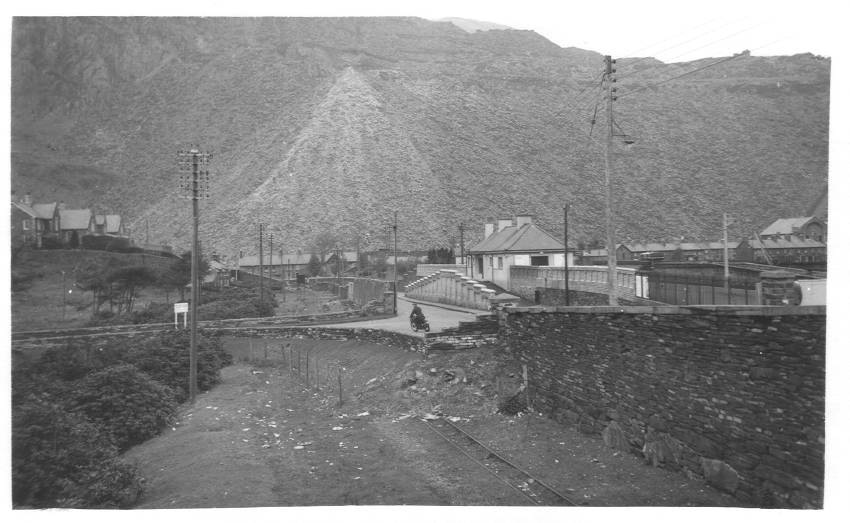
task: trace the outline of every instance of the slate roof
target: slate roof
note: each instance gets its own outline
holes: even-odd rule
[[[11,202],[13,206],[17,207],[19,209],[23,212],[34,218],[39,218],[41,217],[38,212],[31,207],[21,202]]]
[[[827,244],[811,239],[806,239],[793,236],[789,239],[782,238],[778,239],[762,238],[758,241],[754,240],[750,240],[749,243],[752,247],[757,249],[763,247],[766,249],[778,249],[801,248],[825,248]]]
[[[649,243],[640,243],[624,244],[631,252],[661,252],[674,251],[680,248],[684,251],[711,250],[722,250],[724,246],[722,241],[712,242],[684,242],[678,243],[674,242],[666,243],[655,242]],[[738,246],[738,242],[734,241],[728,241],[728,248],[733,249]]]
[[[53,219],[57,203],[53,202],[54,203],[36,203],[31,206],[34,211],[38,214],[38,218],[47,219]]]
[[[271,265],[280,265],[284,264],[295,265],[304,265],[308,264],[311,256],[310,254],[284,254],[282,258],[281,258],[280,254],[273,254],[271,257],[267,254],[263,254],[263,265],[268,266],[271,259]],[[250,267],[259,266],[259,255],[250,255],[239,258],[238,263],[239,267]]]
[[[476,254],[494,252],[531,253],[545,251],[564,251],[564,244],[548,233],[532,223],[527,223],[519,227],[515,225],[508,226],[498,232],[493,233],[469,249],[468,253]]]
[[[800,229],[816,217],[811,216],[807,217],[785,218],[778,219],[766,228],[760,233],[760,236],[781,235],[788,235],[793,234],[796,229]]]
[[[116,234],[120,231],[121,219],[120,215],[115,214],[103,215],[98,214],[94,215],[95,225],[105,225],[104,232],[108,234]]]
[[[81,230],[88,229],[89,227],[92,214],[90,209],[65,209],[59,211],[60,215],[60,226],[62,230]]]

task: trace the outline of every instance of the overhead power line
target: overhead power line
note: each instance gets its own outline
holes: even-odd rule
[[[626,93],[619,95],[620,98],[634,94],[663,84],[692,74],[729,61],[744,55],[739,54],[721,59],[704,66],[698,68],[681,74],[646,86],[628,91]]]

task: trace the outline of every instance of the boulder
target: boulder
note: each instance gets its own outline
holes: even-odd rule
[[[629,442],[621,426],[617,422],[612,420],[609,423],[602,432],[602,436],[604,443],[608,446],[617,450],[625,451],[629,451]]]
[[[702,458],[701,463],[703,471],[703,475],[707,482],[714,487],[729,493],[734,493],[738,487],[739,477],[737,471],[726,463],[720,460]]]

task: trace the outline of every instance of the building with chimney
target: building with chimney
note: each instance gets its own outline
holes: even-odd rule
[[[511,265],[564,267],[564,244],[552,235],[535,224],[531,215],[522,214],[512,218],[502,218],[493,223],[486,223],[484,227],[484,238],[466,251],[467,266],[470,266],[473,279],[491,282],[505,289],[510,289],[510,269]],[[568,265],[574,265],[573,252],[568,252]]]

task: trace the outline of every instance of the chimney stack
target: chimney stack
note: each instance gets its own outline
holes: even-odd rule
[[[500,218],[502,219],[498,219],[498,227],[497,231],[500,232],[505,228],[510,226],[514,223],[512,218]]]
[[[32,204],[32,197],[30,193],[28,192],[24,195],[23,199],[23,203],[26,205],[31,206]]]
[[[531,224],[532,222],[532,215],[528,214],[521,214],[516,216],[516,224],[518,228],[524,226],[522,225]]]
[[[488,221],[488,222],[484,224],[484,237],[485,239],[494,233],[494,224]]]

